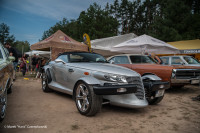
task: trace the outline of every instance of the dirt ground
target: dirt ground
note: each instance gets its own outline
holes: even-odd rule
[[[184,88],[178,89],[178,88],[166,91],[163,101],[157,105],[151,106],[140,109],[130,109],[107,105],[103,105],[101,112],[93,117],[86,117],[80,114],[76,108],[75,102],[72,100],[71,96],[61,93],[56,92],[44,93],[41,88],[41,83],[40,79],[31,78],[28,80],[23,79],[22,77],[18,77],[13,86],[13,93],[8,96],[8,105],[6,117],[2,124],[0,122],[0,133],[156,133],[200,133],[200,101],[192,101],[191,98],[200,94],[200,87],[196,86],[185,86]]]

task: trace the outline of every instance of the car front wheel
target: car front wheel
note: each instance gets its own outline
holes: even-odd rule
[[[5,91],[2,95],[1,97],[0,95],[0,108],[1,106],[0,111],[1,111],[0,114],[0,122],[3,121],[3,120],[5,117],[7,105],[7,90],[5,90]]]
[[[75,89],[75,100],[78,111],[83,115],[89,116],[93,116],[98,112],[100,111],[102,104],[102,96],[97,95],[93,92],[93,88],[87,84],[81,81],[81,82],[78,83]]]

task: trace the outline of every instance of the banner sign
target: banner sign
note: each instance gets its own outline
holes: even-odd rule
[[[189,49],[187,50],[180,50],[180,53],[185,54],[193,54],[200,53],[200,49]]]

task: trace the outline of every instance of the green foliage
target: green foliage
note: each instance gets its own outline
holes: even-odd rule
[[[0,40],[2,44],[8,43],[7,42],[11,44],[11,46],[16,48],[20,53],[28,52],[30,49],[30,45],[28,41],[15,41],[15,39],[14,35],[10,35],[9,30],[9,25],[8,27],[5,23],[1,23],[3,24],[0,24]]]
[[[5,23],[1,23],[0,26],[0,41],[3,45],[8,42],[8,43],[13,44],[13,43],[15,39],[16,38],[12,35],[8,35],[10,34],[9,31],[10,30],[9,25],[8,27]]]
[[[30,51],[30,45],[28,41],[16,41],[14,44],[15,48],[21,53],[22,53],[22,55],[26,52]]]
[[[200,0],[132,0],[134,1],[126,0],[114,0],[113,4],[107,4],[103,9],[95,3],[89,7],[86,11],[82,11],[79,16],[77,20],[71,20],[69,21],[65,18],[61,21],[57,23],[48,30],[44,32],[42,40],[48,37],[55,32],[60,29],[65,33],[76,40],[82,41],[82,36],[84,33],[88,33],[91,39],[95,39],[113,36],[121,34],[131,33],[132,32],[138,35],[147,34],[164,41],[172,41],[185,40],[196,39],[200,38]]]
[[[79,35],[82,40],[82,35],[85,33],[89,34],[90,38],[92,39],[108,37],[112,36],[117,35],[118,23],[117,19],[116,19],[111,15],[109,14],[108,5],[107,8],[108,9],[102,10],[100,6],[98,6],[95,2],[92,6],[91,4],[90,7],[85,11],[81,12],[81,13],[77,21],[78,23],[79,31]]]

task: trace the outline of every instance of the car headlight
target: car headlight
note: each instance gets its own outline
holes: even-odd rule
[[[106,78],[104,79],[114,82],[127,83],[126,77],[121,75],[114,75],[108,74],[103,76]]]
[[[176,69],[174,69],[172,70],[172,74],[171,78],[175,78],[176,74]]]

